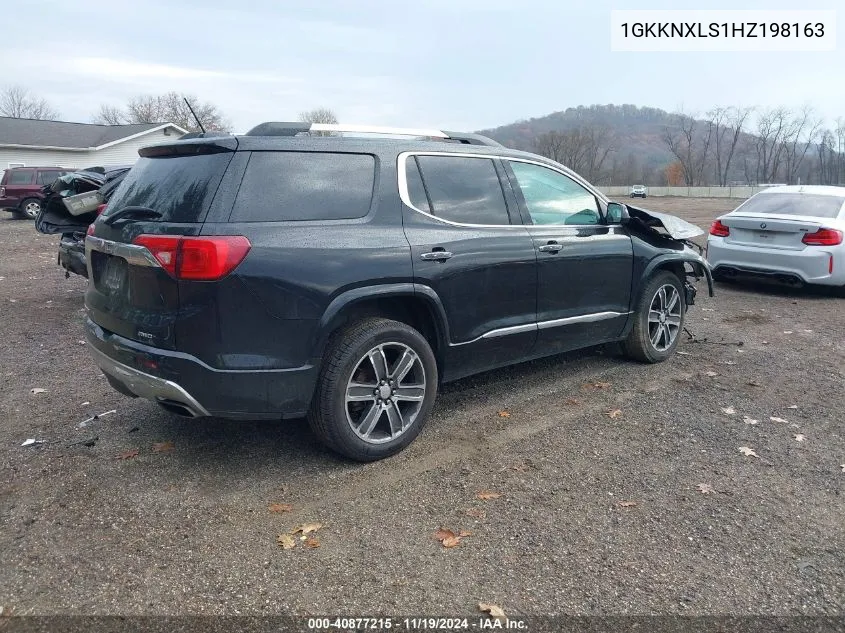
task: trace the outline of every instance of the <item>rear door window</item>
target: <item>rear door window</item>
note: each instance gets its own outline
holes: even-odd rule
[[[230,218],[231,222],[257,222],[355,219],[367,215],[372,204],[375,175],[375,158],[369,154],[321,152],[253,152],[246,169]]]
[[[52,184],[57,178],[63,174],[63,172],[57,170],[55,171],[39,171],[37,178],[37,184],[44,185]]]
[[[7,182],[8,185],[22,185],[31,184],[35,170],[27,169],[17,169],[9,172]]]
[[[432,214],[439,218],[463,224],[496,225],[509,225],[510,221],[501,184],[492,159],[472,157],[428,155],[421,155],[416,157],[431,207]]]
[[[194,223],[203,221],[229,162],[234,154],[230,152],[216,152],[212,153],[185,155],[166,155],[140,158],[129,172],[111,198],[103,217],[129,206],[137,206],[149,208],[161,213],[159,221],[174,223]]]

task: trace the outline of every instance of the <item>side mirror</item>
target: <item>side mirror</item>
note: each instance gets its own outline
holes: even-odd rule
[[[630,218],[627,208],[624,204],[616,202],[609,202],[607,205],[607,211],[606,216],[608,224],[626,224]]]

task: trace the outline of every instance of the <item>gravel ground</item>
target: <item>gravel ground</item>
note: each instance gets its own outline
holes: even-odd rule
[[[839,615],[845,607],[845,535],[842,492],[845,487],[845,436],[842,424],[845,314],[835,293],[719,284],[712,300],[703,291],[687,322],[693,336],[672,360],[652,367],[624,361],[613,348],[595,349],[479,375],[445,387],[426,429],[408,451],[368,466],[345,462],[318,446],[305,424],[176,419],[146,401],[128,399],[110,389],[81,344],[84,279],[66,279],[54,263],[57,239],[36,234],[29,222],[0,220],[0,342],[3,346],[0,441],[0,606],[5,614],[293,614],[478,616],[478,602],[500,605],[510,617],[537,614]],[[706,226],[731,201],[649,199],[641,206],[675,212]],[[319,548],[281,549],[276,535],[317,521]],[[440,527],[472,531],[455,548],[443,548],[433,536]],[[78,429],[86,417],[112,410],[117,411]],[[291,511],[270,512],[270,503],[291,504]],[[48,442],[22,448],[27,437]],[[70,444],[97,436],[95,445]],[[481,501],[481,490],[501,495]]]

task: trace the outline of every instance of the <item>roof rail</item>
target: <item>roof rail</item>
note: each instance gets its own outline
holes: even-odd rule
[[[286,122],[264,122],[247,131],[246,136],[295,136],[300,133],[311,132],[326,132],[393,135],[423,137],[448,141],[454,141],[465,144],[493,146],[502,146],[497,142],[485,136],[471,133],[450,132],[434,129],[386,127],[382,126]]]

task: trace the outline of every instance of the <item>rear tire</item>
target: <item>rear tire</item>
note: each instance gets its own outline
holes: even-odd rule
[[[683,286],[677,275],[668,271],[658,271],[647,283],[640,297],[634,316],[635,322],[629,335],[623,342],[623,348],[627,356],[640,362],[655,363],[664,361],[673,354],[678,345],[684,324],[686,306],[684,296]]]
[[[325,353],[315,395],[308,417],[311,430],[327,447],[353,460],[364,462],[379,460],[399,452],[413,441],[425,425],[436,396],[438,381],[437,364],[429,343],[418,331],[404,323],[383,318],[367,318],[353,324],[332,336]]]

